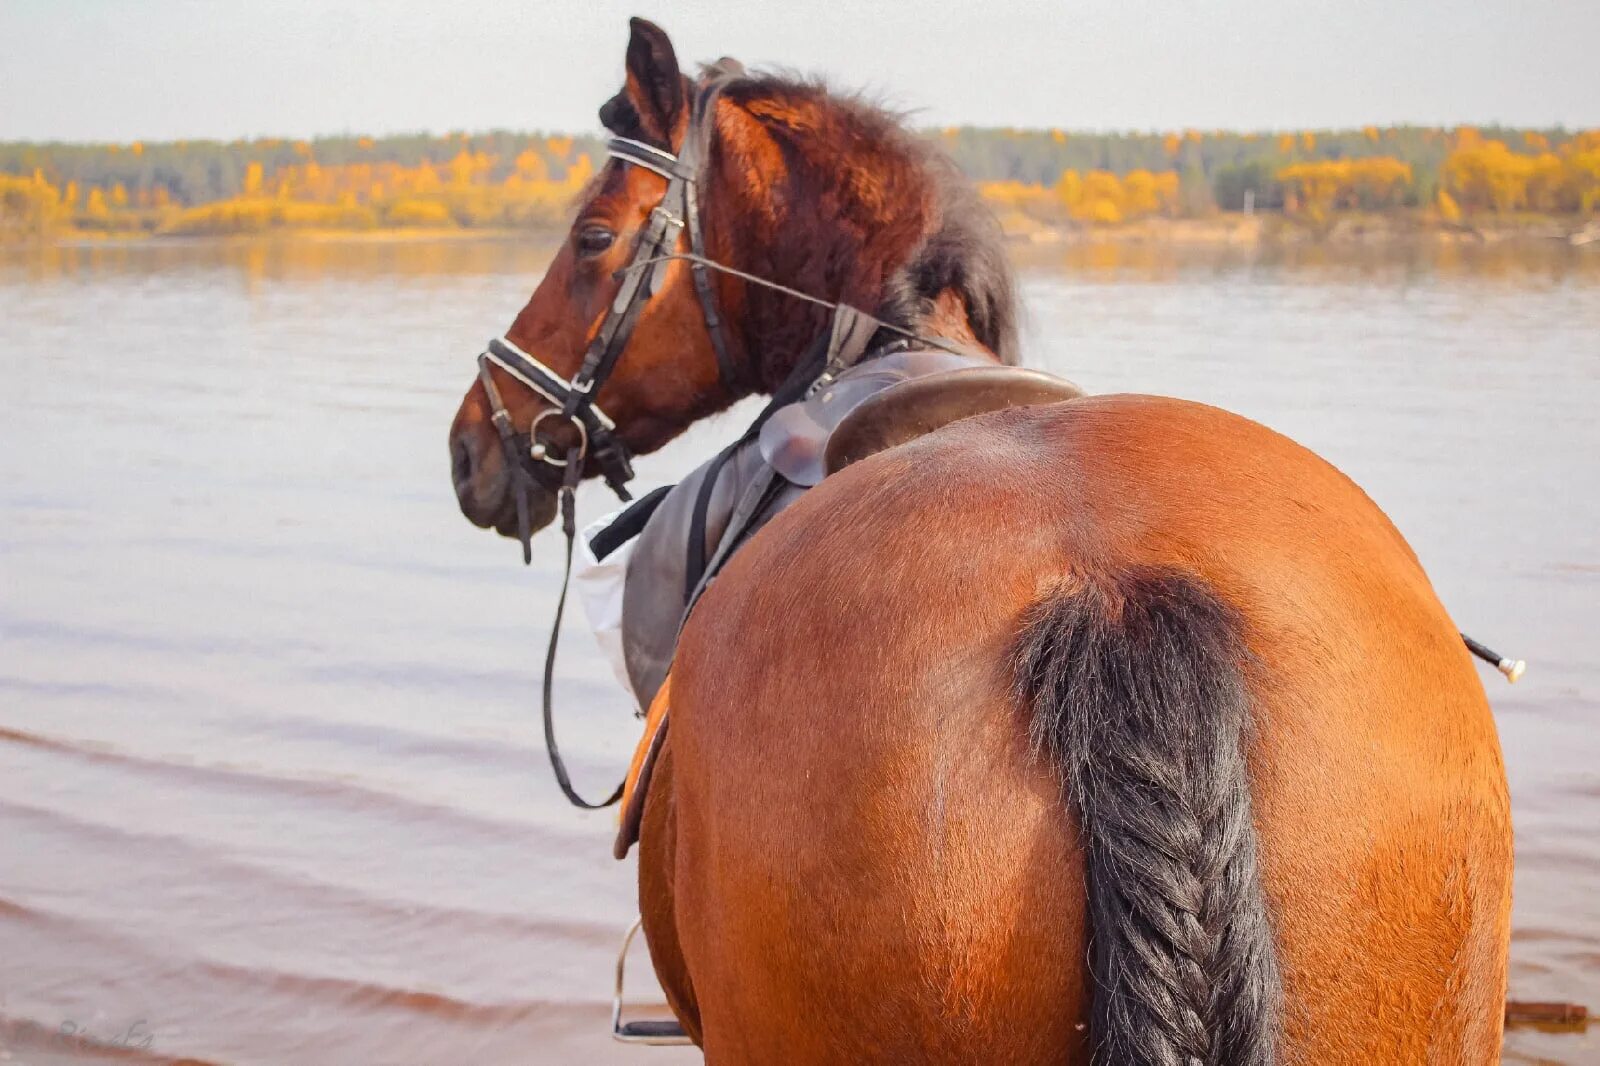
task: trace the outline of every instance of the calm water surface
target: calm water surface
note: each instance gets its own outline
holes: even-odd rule
[[[525,572],[511,543],[473,529],[458,515],[448,483],[445,432],[483,339],[508,325],[549,255],[534,242],[162,244],[0,251],[0,1061],[41,1062],[107,1057],[106,1042],[150,1043],[137,1059],[253,1063],[686,1062],[690,1053],[616,1047],[605,1034],[612,951],[634,911],[634,867],[609,858],[612,816],[569,810],[548,776],[534,714],[536,675],[557,579],[557,544],[546,538]],[[1220,404],[1268,423],[1320,451],[1361,483],[1411,539],[1463,628],[1534,663],[1516,689],[1487,674],[1511,773],[1519,842],[1512,995],[1600,1004],[1600,663],[1600,248],[1194,254],[1134,248],[1079,248],[1026,255],[1031,360],[1096,390],[1162,392]],[[591,793],[614,783],[636,738],[636,722],[584,633],[572,633],[561,665],[564,744]],[[645,486],[674,479],[739,428],[724,418],[639,464]],[[1585,1036],[1514,1032],[1510,1060],[1600,1062],[1600,1029]],[[659,999],[640,951],[635,971],[641,1003]],[[608,503],[594,492],[582,504],[594,516]]]

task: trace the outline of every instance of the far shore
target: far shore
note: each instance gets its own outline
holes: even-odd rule
[[[1149,218],[1114,224],[1094,224],[1036,218],[1017,211],[1001,211],[998,218],[1008,240],[1016,244],[1038,246],[1061,245],[1132,244],[1238,247],[1319,244],[1372,244],[1434,242],[1498,243],[1508,241],[1556,242],[1600,247],[1600,219],[1532,214],[1515,216],[1469,217],[1455,223],[1424,213],[1338,213],[1320,221],[1276,212],[1222,212],[1203,218]],[[529,239],[558,240],[564,228],[410,227],[347,229],[281,227],[245,233],[176,236],[137,231],[63,230],[44,237],[0,239],[0,244],[121,244],[301,242],[356,242],[379,243]]]
[[[1600,220],[1540,215],[1483,218],[1449,222],[1430,214],[1339,213],[1320,221],[1274,212],[1253,213],[1221,212],[1210,217],[1182,219],[1144,219],[1109,226],[1043,222],[1014,212],[1000,218],[1009,239],[1032,244],[1084,244],[1113,243],[1244,246],[1333,243],[1383,244],[1425,241],[1487,243],[1522,240],[1600,245]]]

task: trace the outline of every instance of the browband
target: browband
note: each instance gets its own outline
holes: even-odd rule
[[[607,150],[610,156],[651,170],[669,179],[693,180],[695,174],[677,156],[653,145],[632,138],[614,137],[607,141]]]

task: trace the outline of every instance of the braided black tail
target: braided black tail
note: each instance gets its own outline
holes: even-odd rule
[[[1185,1066],[1267,1066],[1275,1061],[1281,994],[1275,946],[1257,866],[1256,839],[1244,749],[1250,710],[1239,621],[1202,581],[1174,571],[1145,569],[1110,577],[1075,577],[1032,609],[1016,650],[1015,673],[1018,697],[1032,708],[1033,743],[1059,766],[1085,840],[1093,993],[1091,1033],[1098,1064]]]

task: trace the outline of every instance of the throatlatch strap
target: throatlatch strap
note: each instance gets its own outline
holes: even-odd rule
[[[719,314],[708,270],[703,262],[691,262],[691,275],[715,354],[720,378],[726,390],[733,395],[737,395],[739,379],[738,371],[728,346],[724,324]],[[695,186],[689,183],[684,192],[684,206],[691,253],[698,257],[706,257],[703,231],[700,224]]]
[[[703,262],[691,261],[691,275],[714,351],[722,384],[731,395],[738,395],[739,374],[729,347],[726,327],[718,311],[709,271]],[[709,164],[710,148],[714,125],[714,105],[730,77],[726,74],[710,79],[696,98],[694,112],[680,158],[698,174]],[[683,190],[682,205],[690,252],[699,259],[707,256],[697,197],[697,179],[686,183]]]

